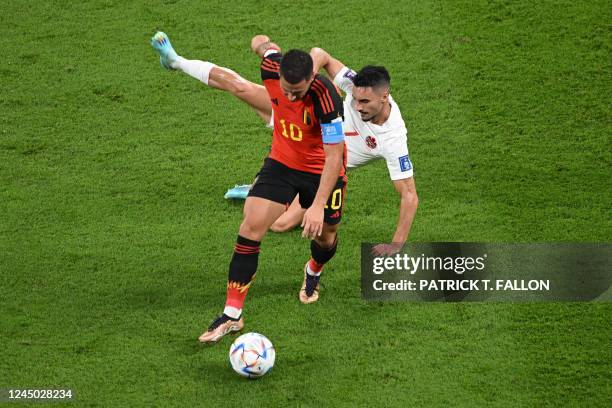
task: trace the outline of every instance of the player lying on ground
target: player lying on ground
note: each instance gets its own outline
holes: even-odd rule
[[[310,53],[313,58],[315,73],[322,67],[334,81],[347,95],[344,101],[345,121],[345,142],[348,152],[347,169],[359,167],[378,159],[385,159],[394,186],[400,197],[399,215],[396,229],[390,244],[382,244],[374,248],[378,254],[392,254],[398,251],[407,239],[418,205],[418,198],[413,177],[412,163],[409,158],[407,143],[407,131],[398,106],[389,93],[390,79],[385,67],[365,67],[357,74],[325,51],[319,48],[313,48]],[[272,106],[264,86],[253,83],[243,78],[232,70],[199,60],[188,60],[177,55],[171,47],[166,35],[159,36],[169,43],[167,48],[158,47],[154,36],[152,44],[160,53],[160,61],[164,67],[182,71],[211,87],[229,92],[253,108],[266,124],[270,123],[272,115]],[[305,211],[296,199],[285,213],[270,228],[276,232],[288,231],[301,223]]]
[[[302,303],[312,303],[318,299],[318,285],[323,266],[334,256],[337,246],[337,231],[341,218],[345,178],[344,157],[343,106],[342,99],[329,79],[314,72],[312,57],[304,51],[291,50],[282,56],[279,47],[263,35],[252,38],[251,49],[263,59],[260,66],[265,95],[270,99],[274,118],[274,128],[271,149],[245,202],[244,215],[230,265],[225,307],[222,315],[215,319],[199,340],[204,343],[214,343],[229,332],[241,330],[243,326],[242,310],[245,298],[256,272],[260,243],[267,232],[298,194],[301,207],[306,208],[302,222],[303,230],[302,236],[311,238],[311,257],[304,267],[304,280],[298,297]],[[184,62],[172,49],[166,35],[158,32],[152,39],[153,46],[160,52],[162,65],[173,66]],[[199,72],[202,79],[209,74]]]

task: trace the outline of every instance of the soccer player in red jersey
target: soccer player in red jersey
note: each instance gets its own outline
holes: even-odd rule
[[[347,148],[347,170],[354,169],[383,158],[387,165],[390,177],[395,189],[399,194],[399,216],[391,243],[376,245],[373,249],[377,255],[392,255],[399,251],[408,237],[418,204],[418,197],[413,177],[412,163],[409,158],[407,142],[408,132],[397,104],[390,95],[390,79],[384,67],[365,67],[356,73],[321,48],[313,48],[310,53],[314,61],[315,71],[320,67],[324,68],[336,86],[346,92],[344,108],[345,144]],[[160,62],[163,67],[170,70],[179,70],[212,88],[228,92],[248,105],[271,127],[273,114],[271,101],[265,87],[247,80],[232,70],[206,61],[186,59],[178,55],[171,45],[168,37],[165,33],[157,32],[151,40],[151,44],[160,56]],[[271,227],[271,231],[282,232],[293,228],[301,223],[305,211],[296,198],[287,210]]]
[[[268,93],[274,114],[274,126],[271,153],[265,160],[245,202],[244,215],[230,265],[225,308],[222,315],[215,319],[199,340],[204,343],[215,343],[229,332],[241,330],[244,324],[242,313],[244,301],[256,271],[261,241],[275,220],[281,216],[298,193],[301,206],[306,209],[302,222],[303,236],[311,239],[311,257],[304,267],[305,275],[299,298],[302,303],[311,303],[318,300],[318,285],[323,266],[334,256],[337,246],[337,230],[341,219],[345,179],[345,153],[343,123],[343,102],[337,90],[330,80],[315,73],[311,56],[303,51],[293,49],[282,55],[279,47],[263,35],[252,38],[251,49],[261,57],[261,77]]]

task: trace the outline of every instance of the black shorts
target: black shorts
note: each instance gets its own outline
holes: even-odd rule
[[[273,159],[267,157],[248,194],[249,197],[259,197],[289,206],[299,192],[299,202],[302,208],[308,208],[312,205],[320,183],[320,175],[292,169]],[[346,181],[344,177],[339,177],[335,186],[326,204],[324,212],[324,222],[331,225],[339,223],[341,219],[345,192]]]

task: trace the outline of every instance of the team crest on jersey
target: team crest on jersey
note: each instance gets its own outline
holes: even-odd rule
[[[367,145],[370,149],[374,149],[377,147],[377,143],[375,138],[371,136],[367,136],[365,140]]]
[[[310,113],[308,110],[304,110],[303,119],[304,124],[308,126],[310,126],[312,125],[312,121]]]

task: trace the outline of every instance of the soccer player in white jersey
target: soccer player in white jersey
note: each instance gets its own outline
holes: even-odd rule
[[[313,48],[310,53],[313,59],[315,73],[321,68],[325,69],[336,85],[347,94],[344,101],[345,123],[345,141],[348,152],[347,169],[360,167],[374,160],[385,159],[391,180],[400,198],[399,215],[397,225],[390,243],[377,245],[374,249],[376,255],[390,255],[399,251],[408,238],[410,230],[418,205],[418,198],[413,177],[413,168],[409,156],[407,142],[407,130],[399,109],[390,94],[390,79],[385,67],[368,66],[356,73],[321,48]],[[166,34],[157,32],[150,42],[159,54],[161,65],[168,69],[177,69],[197,79],[210,87],[229,92],[253,108],[260,117],[268,124],[272,122],[272,109],[269,97],[264,87],[246,80],[233,71],[208,62],[197,60],[188,60],[176,54]],[[299,204],[296,199],[289,208],[271,227],[272,231],[283,232],[293,228],[301,223],[305,211]],[[255,36],[253,41],[270,40],[265,36]]]

